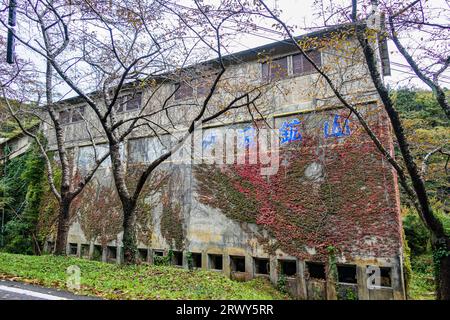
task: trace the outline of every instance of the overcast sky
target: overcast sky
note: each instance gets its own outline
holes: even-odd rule
[[[282,10],[281,19],[291,26],[296,25],[295,34],[298,35],[308,32],[303,27],[318,27],[321,23],[314,14],[313,6],[314,0],[267,0],[266,2],[270,7]],[[275,31],[272,26],[273,21],[266,20],[266,25],[261,25],[267,29],[261,29],[255,32],[242,34],[236,34],[232,39],[230,51],[235,52],[255,47],[272,42],[281,40],[285,37],[279,32]],[[387,82],[393,87],[411,84],[423,88],[428,88],[424,83],[417,79],[411,81],[411,71],[402,56],[397,52],[393,43],[388,43],[390,55],[392,76],[386,77]],[[66,85],[61,85],[58,90],[65,98],[75,95],[71,92]],[[445,75],[446,79],[442,80],[442,85],[450,88],[450,75],[448,71]],[[449,7],[448,0],[429,0],[443,5],[443,7]],[[17,48],[17,54],[31,58],[28,51],[26,54],[21,48]],[[192,6],[192,0],[180,0],[180,3]],[[334,3],[338,1],[351,4],[351,0],[328,0]],[[39,63],[44,69],[45,63]],[[218,0],[209,0],[212,1],[220,1]]]

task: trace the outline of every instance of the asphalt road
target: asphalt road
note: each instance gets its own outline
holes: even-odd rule
[[[39,286],[33,285],[12,281],[4,280],[0,280],[0,300],[98,300],[94,297],[81,296],[70,293],[65,291],[47,288]]]

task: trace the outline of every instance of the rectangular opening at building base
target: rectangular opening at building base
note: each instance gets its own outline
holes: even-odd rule
[[[72,255],[77,255],[78,251],[78,247],[77,243],[69,243],[69,254]]]
[[[297,271],[297,264],[295,260],[279,260],[281,274],[286,275],[284,276],[292,277],[296,275]]]
[[[153,250],[153,256],[157,256],[161,257],[164,256],[164,251],[160,250]]]
[[[101,245],[94,245],[94,247],[92,259],[97,261],[101,261],[102,259],[102,252],[103,250]]]
[[[183,264],[183,256],[181,251],[173,251],[172,262],[172,264],[178,266],[182,266]]]
[[[117,248],[114,246],[108,246],[107,249],[107,259],[110,260],[116,260],[117,256]]]
[[[391,272],[392,269],[389,267],[380,267],[380,277],[381,277],[380,281],[380,285],[383,287],[392,287]]]
[[[270,272],[270,264],[269,259],[265,258],[254,258],[255,272],[257,274],[269,274]]]
[[[47,244],[47,251],[48,253],[52,253],[54,248],[55,243],[51,241],[48,241]]]
[[[144,248],[140,248],[142,249],[138,249],[139,258],[141,261],[142,262],[147,262],[148,256],[148,250]]]
[[[324,263],[312,262],[306,262],[306,269],[309,276],[309,278],[316,279],[325,280],[326,278],[325,265]]]
[[[84,257],[89,257],[89,253],[90,245],[88,244],[82,244],[81,247],[81,256]]]
[[[219,254],[208,254],[209,266],[210,269],[217,270],[222,270],[223,268],[223,256]]]
[[[338,276],[338,281],[342,283],[351,283],[355,284],[357,283],[356,272],[356,266],[354,265],[339,265],[337,266]]]
[[[236,272],[245,272],[245,257],[243,256],[230,256],[230,267],[231,271]]]
[[[192,261],[192,267],[195,268],[201,268],[202,266],[202,254],[200,253],[191,253]]]

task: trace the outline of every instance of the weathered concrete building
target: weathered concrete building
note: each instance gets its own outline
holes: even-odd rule
[[[0,138],[0,158],[2,162],[8,159],[14,158],[21,155],[26,152],[31,141],[29,137],[22,133],[18,133],[12,137],[4,138]]]
[[[202,159],[217,157],[222,133],[232,130],[238,137],[235,152],[251,152],[253,146],[260,129],[267,128],[279,134],[277,147],[270,155],[277,155],[278,162],[213,163],[193,161],[181,162],[174,158],[163,163],[149,181],[140,206],[138,222],[139,251],[142,261],[151,263],[170,252],[174,265],[215,270],[238,280],[246,280],[257,276],[268,277],[274,283],[284,284],[289,292],[301,299],[405,299],[402,265],[402,244],[399,195],[394,171],[379,153],[352,113],[342,108],[326,84],[290,41],[278,42],[225,57],[227,72],[211,102],[211,107],[220,109],[222,104],[237,92],[259,90],[262,96],[251,107],[255,116],[250,116],[246,107],[232,110],[201,129]],[[207,76],[181,82],[157,79],[159,93],[154,96],[155,86],[140,86],[138,91],[124,90],[124,101],[116,111],[118,117],[131,118],[146,108],[149,115],[167,99],[174,105],[167,113],[151,115],[156,130],[140,127],[123,143],[123,157],[128,165],[130,184],[136,170],[149,163],[171,145],[170,135],[190,124],[204,97]],[[334,28],[299,37],[299,41],[312,44],[309,53],[317,64],[328,71],[336,85],[360,111],[388,150],[393,151],[389,125],[369,77],[358,45],[346,28]],[[74,215],[68,242],[67,253],[107,261],[118,261],[121,257],[121,215],[109,165],[106,161],[98,171],[94,182],[82,193],[73,207]],[[65,142],[71,145],[76,163],[73,170],[82,174],[92,162],[93,151],[86,128],[86,118],[98,145],[105,143],[93,113],[80,97],[62,103],[60,116],[65,124]],[[380,68],[387,72],[385,44],[374,43],[380,47]],[[261,176],[261,169],[272,165],[276,168],[270,174]],[[51,128],[44,126],[50,145],[54,144]],[[378,286],[370,287],[373,271],[378,277]],[[173,89],[178,86],[179,90],[172,96]]]

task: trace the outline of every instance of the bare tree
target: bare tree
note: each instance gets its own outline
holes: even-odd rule
[[[63,127],[61,121],[57,115],[57,108],[53,102],[51,88],[52,84],[50,79],[47,80],[47,104],[44,106],[33,106],[22,100],[16,100],[17,96],[11,96],[11,91],[4,88],[8,85],[1,85],[4,100],[10,115],[14,120],[23,133],[30,137],[35,141],[42,156],[45,160],[47,172],[47,179],[51,190],[58,202],[59,208],[57,234],[55,249],[55,254],[65,254],[70,220],[70,207],[73,201],[77,196],[89,182],[102,162],[108,157],[107,153],[96,158],[94,167],[80,179],[75,179],[75,162],[73,151],[68,148],[64,138]],[[41,133],[34,130],[35,124],[30,128],[27,122],[35,123],[35,121],[41,121],[43,112],[46,112],[51,121],[49,124],[54,128],[54,132],[56,136],[57,155],[57,159],[52,158],[46,139]],[[55,176],[59,169],[61,172],[61,181],[59,185],[56,181]],[[51,67],[48,67],[47,72],[51,75]]]
[[[405,5],[404,1],[398,1],[380,2],[381,9],[388,15],[388,37],[392,40],[400,54],[404,57],[411,69],[418,78],[432,90],[437,101],[450,120],[450,107],[448,103],[448,99],[440,83],[441,77],[444,75],[450,64],[450,52],[446,42],[448,41],[450,25],[444,21],[440,21],[440,12],[441,8],[425,3],[419,0],[415,0]],[[409,34],[417,36],[420,36],[420,40],[411,45]],[[408,39],[409,50],[400,38],[402,36]]]
[[[97,168],[105,157],[110,156],[112,173],[123,211],[123,240],[125,263],[135,262],[137,249],[135,229],[138,200],[148,179],[159,165],[168,159],[188,141],[198,124],[204,124],[238,108],[255,109],[255,101],[261,97],[261,85],[239,86],[239,90],[219,98],[213,98],[221,84],[225,89],[226,77],[227,63],[223,58],[223,51],[227,48],[226,33],[221,26],[230,24],[239,27],[239,22],[247,18],[246,9],[239,1],[221,1],[215,8],[194,0],[194,7],[185,7],[169,1],[134,0],[125,2],[119,1],[30,1],[18,8],[18,20],[34,24],[39,32],[29,36],[16,35],[18,43],[26,49],[39,54],[47,65],[47,107],[55,131],[59,157],[63,172],[63,181],[60,192],[53,191],[61,200],[61,216],[69,212],[70,203],[94,173],[89,175],[74,189],[70,188],[69,158],[64,147],[64,129],[57,114],[53,113],[52,87],[51,83],[53,69],[56,78],[78,96],[80,101],[88,106],[93,133],[85,137],[94,147],[99,140],[108,144],[108,152],[99,158],[91,172]],[[140,130],[150,131],[159,141],[163,135],[172,135],[171,131],[181,130],[166,150],[142,169],[135,185],[127,184],[127,164],[123,157],[123,142]],[[199,98],[184,102],[174,97],[195,84],[204,94]],[[63,219],[56,251],[61,252],[64,243],[62,238],[68,226]],[[192,68],[188,65],[206,57],[213,59],[201,68]],[[182,130],[173,117],[187,109],[182,123],[189,124]],[[142,106],[130,116],[122,114],[136,102]],[[52,175],[49,158],[49,180]]]
[[[59,207],[57,234],[55,250],[55,254],[65,254],[70,216],[70,206],[75,198],[91,180],[100,164],[108,157],[107,153],[95,158],[95,164],[92,169],[79,179],[74,179],[76,173],[75,171],[73,150],[69,148],[64,136],[63,120],[59,117],[58,112],[60,108],[54,100],[54,88],[52,67],[48,59],[46,64],[44,92],[46,97],[45,105],[40,105],[40,98],[42,94],[37,75],[39,71],[34,63],[21,60],[16,58],[14,66],[5,67],[9,71],[3,75],[1,86],[3,99],[11,118],[15,121],[22,132],[33,139],[37,145],[46,164],[48,182],[51,190],[57,200]],[[47,142],[47,138],[33,129],[38,123],[45,124],[52,127],[56,143],[57,159],[52,158]],[[42,28],[47,28],[49,32],[54,32],[54,21],[49,16],[51,9],[45,8],[39,13],[35,11],[37,21],[42,21]],[[67,43],[56,44],[45,39],[43,47],[49,56],[56,57],[63,51]],[[61,180],[60,184],[56,182],[55,175],[57,170],[61,170]],[[76,114],[80,119],[87,123],[82,114]],[[35,124],[30,129],[30,122]]]

